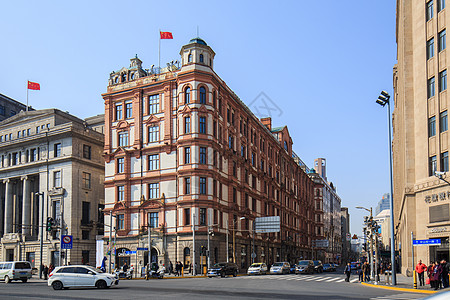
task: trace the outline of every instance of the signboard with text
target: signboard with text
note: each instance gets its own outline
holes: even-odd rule
[[[72,235],[62,235],[61,240],[61,249],[72,249],[73,245],[73,240]]]
[[[265,233],[276,232],[280,232],[280,216],[273,216],[269,217],[260,217],[255,219],[255,228],[254,228],[256,233]]]
[[[434,245],[441,245],[441,239],[428,239],[424,240],[413,240],[413,246],[429,245],[433,246]]]

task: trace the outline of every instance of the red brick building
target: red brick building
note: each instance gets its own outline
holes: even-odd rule
[[[107,91],[104,95],[105,109],[105,238],[109,238],[111,214],[113,227],[117,228],[116,239],[117,256],[116,261],[120,266],[124,262],[142,267],[147,261],[148,252],[136,249],[148,247],[148,224],[151,228],[151,259],[166,263],[178,261],[190,264],[194,252],[192,226],[195,221],[195,260],[199,266],[206,263],[208,224],[210,231],[210,263],[235,259],[240,268],[247,268],[251,262],[253,222],[256,217],[281,216],[281,233],[255,234],[255,260],[270,263],[277,261],[294,261],[301,257],[311,257],[311,242],[314,232],[313,182],[306,173],[307,168],[292,150],[293,142],[286,127],[272,128],[270,117],[259,120],[214,71],[214,52],[201,38],[195,38],[181,48],[181,64],[173,62],[163,69],[155,68],[144,70],[138,57],[133,58],[129,67],[111,73]],[[233,248],[233,231],[236,237]],[[136,250],[136,254],[128,254]]]

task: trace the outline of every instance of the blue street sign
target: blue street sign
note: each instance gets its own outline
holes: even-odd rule
[[[61,249],[72,249],[73,245],[73,240],[72,235],[62,235],[61,240]]]
[[[136,251],[125,251],[125,254],[129,255],[132,254],[136,254]]]
[[[147,247],[143,248],[144,247],[139,247],[138,246],[137,251],[148,251],[148,248]]]
[[[413,246],[428,245],[441,245],[441,239],[429,239],[425,240],[413,240]]]

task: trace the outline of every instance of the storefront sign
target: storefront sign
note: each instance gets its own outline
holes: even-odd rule
[[[413,240],[413,246],[430,245],[441,245],[441,239],[429,239],[425,240]]]
[[[427,203],[434,203],[439,201],[443,201],[449,199],[450,199],[450,191],[446,191],[448,192],[441,192],[439,193],[426,196],[424,201]]]

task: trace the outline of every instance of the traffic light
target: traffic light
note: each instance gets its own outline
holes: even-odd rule
[[[48,217],[47,220],[47,232],[51,232],[52,230],[53,224],[54,226],[54,219],[52,217]]]

